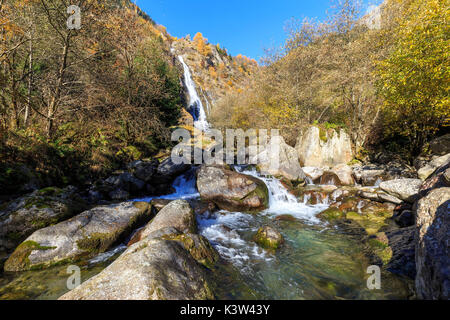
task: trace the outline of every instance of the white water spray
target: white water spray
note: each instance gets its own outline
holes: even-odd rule
[[[188,66],[184,61],[183,57],[181,55],[177,57],[182,64],[184,69],[185,84],[188,90],[189,98],[190,100],[189,105],[191,109],[195,110],[193,115],[194,119],[194,127],[202,131],[207,131],[210,127],[210,126],[207,120],[205,110],[196,90],[195,84],[192,78],[191,73]]]

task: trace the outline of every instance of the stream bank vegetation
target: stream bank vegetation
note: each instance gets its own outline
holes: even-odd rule
[[[83,183],[117,168],[126,162],[151,156],[170,142],[170,126],[177,125],[181,112],[181,89],[178,70],[174,66],[169,50],[168,34],[137,7],[129,2],[112,0],[80,1],[82,16],[81,30],[68,30],[66,23],[68,17],[66,1],[30,0],[26,1],[0,1],[0,174],[1,194],[16,192],[16,186],[36,171],[37,179],[50,179],[49,185],[74,184]]]
[[[341,0],[330,10],[328,20],[321,22],[313,19],[293,20],[287,24],[287,39],[281,49],[268,50],[261,69],[249,79],[246,90],[226,95],[213,110],[211,120],[216,128],[279,128],[287,143],[294,146],[300,131],[311,125],[317,125],[324,129],[344,127],[349,133],[357,155],[362,158],[367,152],[382,149],[395,152],[408,161],[423,152],[427,142],[436,135],[448,129],[450,115],[449,92],[450,75],[449,68],[449,16],[450,8],[447,0],[387,0],[376,10],[363,17],[359,1]]]

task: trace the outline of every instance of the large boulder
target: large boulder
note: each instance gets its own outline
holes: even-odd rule
[[[446,134],[446,135],[439,137],[435,139],[430,142],[430,148],[433,153],[437,155],[444,155],[448,153],[450,153],[450,134]]]
[[[139,223],[144,223],[150,219],[150,204],[142,202],[129,202],[113,205],[96,207],[65,221],[36,231],[23,242],[16,249],[6,262],[4,267],[5,271],[20,271],[47,267],[65,262],[75,261],[81,258],[89,258],[107,250],[113,245],[124,239]]]
[[[420,169],[418,171],[418,175],[420,179],[425,180],[429,177],[440,167],[450,162],[450,153],[449,153],[445,155],[437,158],[433,160],[426,165]]]
[[[179,164],[175,164],[172,160],[172,158],[168,158],[162,162],[158,167],[153,177],[152,183],[160,184],[171,183],[175,178],[189,170],[192,167],[191,164],[187,164],[183,163]]]
[[[380,183],[380,188],[387,193],[402,200],[409,202],[414,202],[419,192],[422,182],[420,179],[397,179],[395,180],[391,180]]]
[[[322,168],[314,167],[303,167],[302,169],[306,176],[308,178],[313,182],[317,182],[324,173],[324,171]]]
[[[131,246],[115,261],[100,273],[73,290],[62,296],[60,300],[201,300],[214,299],[214,295],[206,279],[205,271],[179,242],[149,237]]]
[[[354,185],[355,183],[352,173],[353,173],[352,168],[345,164],[341,164],[332,168],[331,171],[332,172],[338,177],[341,185]]]
[[[283,177],[292,181],[305,180],[306,177],[300,165],[297,152],[294,148],[286,144],[282,137],[274,137],[272,141],[262,153],[258,155],[258,167],[262,174]],[[277,148],[276,152],[270,147],[275,143],[277,144]],[[272,165],[275,163],[279,165]]]
[[[373,166],[353,166],[353,174],[356,180],[356,182],[364,186],[376,186],[383,181],[388,180],[388,174],[386,170],[380,166],[376,166],[372,165]]]
[[[171,202],[162,208],[151,222],[144,228],[140,234],[139,239],[144,239],[153,232],[163,228],[172,227],[179,231],[183,233],[195,233],[197,230],[197,224],[195,216],[193,210],[189,204],[186,200],[176,200]]]
[[[39,190],[10,202],[3,205],[0,214],[0,250],[11,251],[19,244],[36,230],[43,228],[69,218],[87,209],[87,205],[83,199],[79,196],[75,187],[70,186],[63,189],[51,187]]]
[[[312,126],[298,137],[295,148],[298,154],[300,162],[303,166],[323,167],[327,166],[332,167],[339,164],[346,164],[353,159],[353,155],[350,138],[344,130],[337,131],[335,130],[325,130],[315,126]]]
[[[420,299],[442,299],[446,300],[450,299],[450,253],[449,249],[450,229],[450,188],[439,188],[433,190],[425,197],[418,202],[416,213],[416,237],[417,241],[416,246],[416,258],[417,274],[415,282],[417,294]]]
[[[269,226],[260,227],[254,237],[254,241],[262,247],[266,249],[272,250],[276,250],[278,248],[283,244],[284,240],[284,239],[280,232],[276,230]]]
[[[448,173],[450,169],[450,161],[447,162],[440,167],[434,171],[434,173],[425,180],[422,185],[420,189],[420,193],[421,197],[423,197],[427,195],[429,191],[433,190],[433,189],[445,187],[450,187],[450,182],[447,177]]]
[[[149,161],[145,161],[139,160],[131,163],[127,166],[127,169],[138,179],[147,183],[151,181],[153,177],[156,172],[159,165],[159,163],[157,160]]]
[[[220,208],[224,210],[233,211],[255,212],[267,209],[269,200],[268,190],[264,182],[254,177],[228,170],[222,167],[208,166],[202,166],[197,174],[197,185],[202,201],[212,201]]]

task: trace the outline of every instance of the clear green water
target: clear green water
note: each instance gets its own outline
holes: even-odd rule
[[[214,275],[214,280],[219,284],[216,289],[219,299],[274,299],[291,300],[314,299],[407,299],[410,294],[409,287],[412,283],[383,270],[381,274],[381,290],[369,290],[366,283],[369,276],[366,272],[369,265],[367,258],[362,254],[362,247],[360,243],[335,229],[330,229],[322,225],[310,225],[300,221],[274,221],[273,217],[261,216],[249,216],[244,218],[237,214],[228,214],[230,218],[224,216],[205,222],[201,222],[203,234],[209,238],[225,258],[226,263],[220,265]],[[275,253],[261,252],[252,242],[253,235],[260,225],[271,225],[282,233],[287,242]],[[230,243],[227,239],[228,228],[215,226],[225,225],[234,229],[247,246],[243,246],[237,241]],[[226,246],[235,248],[234,255],[228,250],[222,248]],[[207,231],[212,228],[219,230],[215,233]],[[235,234],[228,237],[236,237],[236,232],[230,231]]]
[[[366,286],[368,260],[362,255],[361,245],[355,240],[337,230],[318,225],[309,225],[300,220],[292,221],[275,221],[273,216],[260,215],[256,216],[238,213],[215,214],[211,219],[199,219],[201,233],[211,241],[221,254],[222,258],[215,271],[209,275],[216,284],[215,291],[219,299],[277,299],[290,300],[313,299],[405,299],[409,296],[408,282],[387,272],[382,272],[382,290],[368,290]],[[0,299],[56,299],[67,291],[66,282],[69,276],[66,265],[39,271],[32,271],[20,273],[7,273],[0,275]],[[258,227],[264,225],[271,225],[280,231],[287,242],[275,253],[266,252],[253,243],[252,238]],[[117,256],[94,265],[80,264],[82,282],[101,272]]]

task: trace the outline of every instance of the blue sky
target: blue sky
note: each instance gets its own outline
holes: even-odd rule
[[[278,47],[282,44],[286,36],[284,29],[286,22],[293,18],[301,18],[309,17],[325,20],[327,10],[332,4],[332,0],[201,0],[133,0],[137,4],[158,23],[165,26],[171,35],[180,38],[190,34],[192,38],[197,32],[201,32],[211,43],[218,44],[227,49],[233,55],[242,54],[258,60],[264,53],[264,48]],[[365,0],[366,7],[377,0]]]

